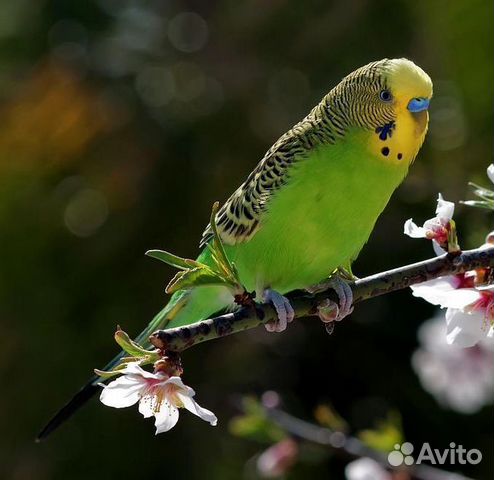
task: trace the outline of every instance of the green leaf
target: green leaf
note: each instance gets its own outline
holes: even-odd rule
[[[318,423],[331,429],[335,431],[344,432],[348,431],[348,425],[344,419],[339,415],[332,405],[328,404],[319,404],[314,411],[314,415]]]
[[[364,444],[373,449],[385,452],[393,451],[394,445],[403,443],[404,437],[402,431],[402,425],[400,413],[393,411],[388,414],[386,419],[378,422],[374,430],[366,430],[359,432],[358,437],[362,440]]]
[[[266,415],[264,409],[256,398],[250,397],[245,397],[241,400],[245,414],[234,417],[229,424],[229,429],[232,434],[239,437],[246,438],[269,444],[275,443],[283,439],[287,436],[283,429],[270,420]]]
[[[150,250],[146,252],[147,256],[157,259],[167,264],[179,269],[184,270],[201,265],[194,260],[189,259],[185,259],[165,251],[159,250]]]
[[[214,202],[210,219],[210,224],[213,236],[212,242],[208,246],[210,249],[212,254],[212,258],[217,268],[220,275],[225,277],[228,283],[232,285],[234,290],[239,293],[245,290],[239,279],[238,272],[234,264],[229,260],[217,229],[216,220],[215,221],[219,206],[219,202]]]
[[[449,222],[450,226],[447,243],[448,251],[450,253],[456,253],[461,251],[461,249],[458,242],[456,224],[455,222],[452,218]]]
[[[183,289],[190,289],[198,286],[217,285],[224,285],[231,286],[230,282],[226,279],[209,268],[205,266],[194,268],[179,272],[178,272],[166,287],[166,292],[170,294]]]
[[[213,255],[217,264],[221,268],[225,268],[226,271],[231,270],[231,264],[227,256],[220,238],[218,232],[215,218],[219,208],[219,202],[214,202],[210,219],[210,223],[213,235]]]
[[[103,379],[107,379],[122,373],[120,370],[121,370],[126,366],[122,364],[110,371],[98,370],[100,369],[94,369],[94,373]]]
[[[481,200],[462,201],[461,203],[469,206],[494,210],[494,191],[480,186],[469,181],[469,185],[473,188],[473,193],[481,199]]]
[[[118,327],[114,335],[115,340],[120,347],[127,353],[133,357],[139,358],[148,356],[153,352],[146,349],[142,347],[131,339],[127,333],[122,330]]]
[[[121,359],[119,364],[112,370],[106,371],[98,369],[94,369],[94,371],[97,375],[103,379],[107,379],[112,377],[116,375],[122,374],[122,370],[130,363],[138,363],[139,366],[144,366],[150,364],[154,364],[160,357],[157,351],[149,351],[147,355],[143,357],[139,358],[129,357],[125,357]]]
[[[229,260],[223,245],[219,236],[215,220],[219,205],[217,201],[213,206],[210,221],[213,236],[211,242],[207,245],[211,252],[211,257],[214,264],[210,266],[194,260],[183,258],[162,250],[150,250],[145,254],[164,262],[180,270],[169,283],[165,289],[167,293],[173,293],[179,290],[184,290],[193,288],[198,286],[215,285],[221,285],[227,287],[234,295],[246,292],[238,277],[238,272],[234,264]]]
[[[473,201],[462,201],[461,203],[465,204],[465,205],[474,207],[483,208],[487,209],[494,210],[494,200],[477,201],[471,200]]]
[[[472,182],[469,182],[469,184],[474,190],[474,194],[480,197],[485,198],[485,197],[490,198],[494,198],[494,191],[491,190],[478,185]]]
[[[133,357],[123,357],[120,361],[117,366],[116,366],[111,370],[107,371],[98,369],[94,369],[95,373],[102,378],[106,379],[122,373],[122,371],[129,363],[133,363],[138,362],[141,366],[141,362],[137,359]]]

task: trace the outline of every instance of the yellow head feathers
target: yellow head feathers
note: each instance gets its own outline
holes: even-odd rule
[[[429,104],[433,91],[432,81],[425,71],[409,60],[403,58],[390,60],[386,59],[378,63],[382,69],[382,74],[386,88],[385,92],[389,93],[388,103],[394,114],[394,118],[390,125],[393,131],[387,135],[384,129],[377,129],[380,133],[378,137],[372,135],[370,143],[371,149],[377,157],[392,164],[410,164],[415,158],[424,140],[427,131],[429,118],[428,111]]]
[[[428,125],[428,108],[432,93],[432,82],[429,76],[410,60],[402,59],[385,59],[367,64],[346,76],[322,101],[307,118],[317,118],[321,125],[327,126],[327,137],[331,143],[351,132],[369,145],[372,155],[387,163],[404,166],[408,166],[414,159],[424,140]]]
[[[413,99],[425,99],[430,100],[433,92],[432,81],[425,71],[409,60],[403,58],[399,59],[384,60],[384,67],[386,82],[389,86],[395,100],[395,108],[407,108],[410,103]]]

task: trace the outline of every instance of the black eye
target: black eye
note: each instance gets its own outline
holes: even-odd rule
[[[380,99],[385,102],[390,102],[392,99],[392,95],[390,91],[386,89],[384,90],[382,90],[379,95]]]

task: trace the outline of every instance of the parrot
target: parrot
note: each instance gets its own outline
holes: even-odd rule
[[[433,91],[431,79],[424,70],[407,58],[377,60],[357,69],[345,77],[299,122],[277,140],[254,169],[217,212],[215,219],[217,230],[229,260],[234,263],[244,286],[265,302],[271,302],[279,318],[265,325],[269,331],[283,331],[294,317],[294,312],[285,294],[293,290],[314,291],[329,278],[339,297],[337,320],[351,313],[351,291],[346,280],[336,271],[351,272],[351,265],[369,238],[376,221],[395,190],[405,178],[425,139],[429,120],[428,110]],[[176,292],[135,341],[149,347],[148,336],[158,329],[180,327],[203,320],[234,307],[232,294],[225,286],[207,285]],[[47,424],[38,436],[38,441],[45,438],[99,391],[102,378],[94,376]],[[207,248],[213,237],[212,227],[208,224],[200,243],[202,250],[197,260],[207,265],[212,265],[211,250]],[[110,369],[122,357],[122,353],[105,367]],[[329,321],[321,308],[320,316],[323,321]]]

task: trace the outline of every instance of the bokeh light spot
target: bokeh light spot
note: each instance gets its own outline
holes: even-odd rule
[[[170,41],[175,48],[183,52],[190,53],[198,51],[202,49],[206,43],[208,38],[208,27],[206,21],[200,16],[193,12],[182,12],[174,17],[169,23],[168,28],[168,36]]]
[[[176,87],[176,96],[178,100],[186,102],[193,100],[200,96],[203,92],[206,86],[206,78],[201,68],[196,64],[189,62],[178,62],[172,67],[172,71]]]
[[[172,74],[166,68],[160,67],[146,67],[138,73],[135,83],[136,90],[142,99],[148,106],[155,107],[161,107],[165,105],[171,100],[175,93],[175,83]]]
[[[93,189],[85,188],[75,193],[69,201],[64,212],[64,222],[68,230],[77,237],[88,237],[95,233],[104,223],[108,216],[108,205],[106,199],[102,193]]]

